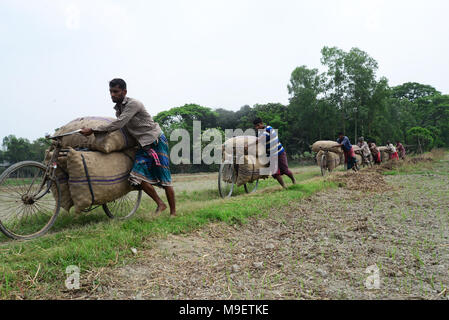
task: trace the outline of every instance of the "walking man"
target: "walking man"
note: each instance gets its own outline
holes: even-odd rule
[[[267,157],[272,158],[276,156],[277,160],[275,164],[275,172],[273,176],[280,184],[285,190],[287,188],[283,180],[282,175],[287,175],[291,180],[293,184],[296,184],[296,180],[292,172],[289,170],[288,165],[287,156],[284,148],[280,142],[276,132],[271,126],[264,124],[261,118],[256,118],[253,122],[256,133],[259,138],[256,142],[262,141],[266,141],[266,151]],[[260,134],[259,130],[264,133]]]
[[[399,162],[399,158],[397,150],[395,146],[389,141],[387,141],[387,146],[390,154],[389,156],[389,160],[398,160]]]
[[[345,162],[347,165],[347,170],[353,169],[351,170],[357,171],[357,169],[356,165],[357,161],[355,153],[352,145],[350,142],[349,137],[345,136],[343,132],[339,132],[338,134],[339,138],[337,139],[337,143],[339,143],[342,148],[344,152]]]
[[[369,147],[367,143],[364,139],[364,137],[360,137],[357,145],[360,147],[364,163],[368,163],[371,162],[371,152]]]
[[[162,131],[158,123],[154,121],[141,102],[135,99],[126,96],[127,92],[127,86],[125,81],[121,79],[113,79],[109,84],[110,93],[112,101],[117,104],[114,107],[117,119],[109,124],[93,128],[83,128],[81,133],[87,136],[95,132],[104,133],[109,133],[120,129],[124,127],[137,141],[139,146],[129,180],[132,185],[142,187],[143,191],[153,199],[157,205],[156,213],[162,213],[167,207],[157,193],[153,185],[164,188],[170,208],[171,217],[176,215],[175,196],[169,166],[169,154],[168,141]]]
[[[406,152],[406,151],[403,145],[398,141],[396,143],[396,148],[399,155],[400,159],[405,160]]]
[[[381,162],[381,154],[379,149],[374,142],[370,142],[369,145],[370,150],[373,156],[374,160],[376,164],[380,164]]]

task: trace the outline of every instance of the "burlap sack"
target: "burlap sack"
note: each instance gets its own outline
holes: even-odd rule
[[[266,156],[266,145],[254,145],[258,137],[252,136],[239,136],[226,140],[223,145],[223,149],[226,154],[232,154],[235,156],[239,157],[244,155],[248,155],[249,152],[254,153],[252,155],[257,157]],[[253,145],[249,149],[248,144]]]
[[[125,195],[133,189],[128,180],[129,174],[133,166],[135,154],[135,149],[130,149],[123,152],[115,152],[108,154],[92,151],[80,152],[70,148],[67,164],[68,168],[70,193],[74,203],[76,212],[79,212],[93,205],[101,205],[115,200]],[[92,189],[92,193],[89,186],[89,178]],[[87,173],[84,166],[84,162],[87,168]]]
[[[73,148],[85,148],[98,151],[105,153],[110,153],[115,151],[119,151],[133,147],[137,145],[136,141],[127,132],[123,127],[122,129],[109,133],[95,133],[87,137],[81,134],[75,134],[62,138],[62,144],[64,148],[72,147]],[[105,117],[82,117],[74,120],[57,130],[54,135],[59,135],[81,129],[85,127],[88,128],[93,128],[110,123],[116,119]]]
[[[381,154],[381,161],[384,162],[389,161],[390,154],[388,152],[384,151],[382,151]]]
[[[357,145],[353,145],[353,149],[356,154],[361,154],[361,148],[358,146]]]
[[[332,152],[335,153],[339,154],[344,152],[343,151],[342,148],[338,146],[340,144],[335,141],[316,141],[312,146],[312,151],[317,153],[322,150],[327,149]]]
[[[362,160],[363,160],[361,155],[357,154],[356,155],[357,163],[360,169],[362,165]]]
[[[260,169],[266,166],[261,163],[255,156],[247,155],[243,157],[244,164],[238,164],[238,172],[236,184],[240,186],[244,184],[253,182],[259,179],[263,179],[268,177],[268,175],[261,175]]]
[[[74,204],[71,196],[68,181],[69,181],[69,177],[67,169],[67,156],[65,155],[63,156],[59,156],[57,162],[58,167],[55,172],[58,181],[60,186],[61,196],[60,202],[61,206],[64,210],[69,211]],[[53,152],[48,149],[47,148],[45,155],[44,163],[46,166],[51,159]],[[51,191],[54,197],[56,193],[56,187],[52,184]]]
[[[264,166],[263,163],[268,163],[268,160],[266,156],[266,145],[256,145],[254,144],[257,139],[255,136],[239,136],[227,140],[223,145],[223,160],[229,160],[238,165],[238,171],[236,183],[238,187],[244,184],[253,182],[259,179],[263,179],[269,177],[266,175],[261,175],[260,170]],[[248,144],[253,144],[253,147],[248,147]],[[224,174],[223,178],[224,182],[226,178]],[[261,163],[260,159],[263,159]]]
[[[339,154],[332,152],[328,152],[327,155],[326,162],[327,168],[331,171],[338,167],[341,163],[345,164],[344,163],[344,155],[342,158],[340,154]],[[320,168],[321,166],[322,156],[324,155],[324,151],[319,151],[317,155],[317,163]],[[343,162],[340,160],[343,159]]]

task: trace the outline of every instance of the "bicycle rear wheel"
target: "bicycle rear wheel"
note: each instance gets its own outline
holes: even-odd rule
[[[113,219],[124,220],[128,219],[134,215],[140,205],[142,194],[142,190],[138,190],[130,192],[124,196],[112,202],[107,203],[102,205],[104,211],[109,218]]]
[[[0,230],[9,238],[20,240],[28,240],[41,236],[47,232],[55,222],[60,210],[60,188],[57,180],[50,180],[46,175],[46,166],[38,162],[28,161],[24,161],[16,164],[7,169],[0,177]]]

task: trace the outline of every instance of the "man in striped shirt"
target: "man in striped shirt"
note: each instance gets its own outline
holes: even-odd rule
[[[288,163],[286,153],[284,148],[280,142],[276,132],[271,126],[264,124],[261,118],[256,118],[253,122],[256,133],[259,138],[256,143],[266,141],[266,151],[267,157],[271,158],[276,157],[275,172],[273,176],[281,185],[285,189],[287,188],[283,180],[282,175],[286,175],[292,180],[293,184],[296,184],[296,180],[293,174],[288,167]]]

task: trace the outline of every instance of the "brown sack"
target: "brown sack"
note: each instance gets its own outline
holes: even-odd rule
[[[381,161],[384,162],[385,162],[389,160],[389,153],[385,151],[382,151],[381,154]]]
[[[357,145],[353,145],[353,149],[356,154],[361,154],[361,148],[358,146]]]
[[[265,167],[260,161],[253,156],[249,155],[243,156],[244,164],[239,164],[238,171],[237,179],[236,183],[238,187],[244,184],[253,182],[259,179],[264,179],[268,177],[268,175],[261,175],[260,170],[261,168]]]
[[[65,149],[69,147],[76,148],[85,148],[106,153],[110,153],[115,151],[119,151],[133,147],[137,145],[135,139],[130,136],[126,129],[123,128],[110,133],[95,133],[87,137],[81,134],[75,134],[62,138],[62,145]],[[94,128],[101,125],[105,125],[115,120],[114,118],[104,117],[82,117],[74,120],[59,129],[55,132],[55,135],[60,135],[84,128]]]
[[[338,167],[341,163],[341,155],[333,152],[328,152],[326,161],[327,163],[327,168],[331,171]],[[320,151],[317,155],[317,165],[321,167],[322,156],[324,155],[324,151]],[[344,156],[343,158],[343,165],[344,163]]]
[[[258,137],[252,136],[239,136],[226,140],[223,146],[224,154],[230,154],[232,150],[233,156],[239,156],[248,155],[248,151],[256,152],[257,157],[266,156],[266,145],[252,145],[251,149],[247,147],[249,143],[255,143]]]
[[[329,149],[329,151],[340,154],[341,153],[343,153],[343,151],[341,147],[339,147],[339,143],[338,143],[334,141],[316,141],[312,146],[312,151],[317,153],[324,149]]]
[[[67,169],[67,155],[62,156],[60,152],[60,156],[58,157],[57,164],[58,166],[55,172],[56,177],[60,185],[61,197],[60,203],[62,208],[67,211],[70,211],[70,209],[74,204],[70,192],[68,181],[69,181],[69,177]],[[48,149],[47,148],[45,155],[44,163],[46,166],[51,159],[53,152]],[[56,187],[52,184],[51,191],[54,197],[56,193]]]
[[[362,156],[358,154],[356,154],[356,158],[358,166],[361,168],[363,159],[362,160]]]
[[[101,205],[115,200],[125,195],[133,189],[128,180],[129,174],[133,166],[135,154],[135,149],[126,150],[125,152],[115,152],[108,154],[92,151],[80,152],[70,148],[67,161],[69,177],[69,183],[70,193],[74,203],[76,212],[80,212],[92,205]],[[89,186],[89,178],[92,188],[92,193]],[[84,165],[85,164],[87,168],[87,173]]]

